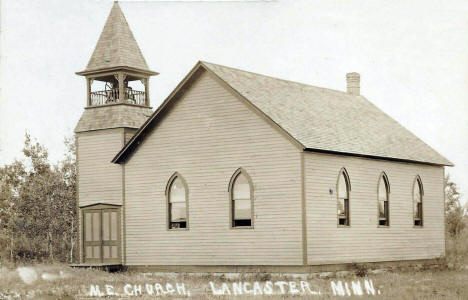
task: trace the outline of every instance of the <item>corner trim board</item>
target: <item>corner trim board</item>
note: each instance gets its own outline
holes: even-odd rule
[[[121,233],[122,238],[121,243],[122,247],[120,255],[122,263],[125,265],[126,261],[126,212],[125,197],[126,193],[125,184],[125,164],[122,164],[122,208],[121,219],[122,225],[119,231],[122,230],[122,235]],[[125,139],[126,129],[123,130],[122,139],[122,147],[126,146],[125,145]]]
[[[75,134],[75,147],[76,155],[75,159],[76,173],[76,210],[77,222],[78,248],[79,246],[78,255],[78,263],[83,263],[83,259],[82,244],[83,243],[82,236],[82,231],[81,212],[79,204],[80,200],[79,199],[79,181],[80,183],[79,176],[79,143],[78,136],[79,135]]]
[[[308,265],[308,253],[307,249],[308,245],[307,240],[307,212],[306,207],[307,209],[306,196],[306,185],[305,176],[306,178],[305,169],[305,161],[304,152],[300,152],[301,174],[301,202],[302,234],[302,255],[303,253],[302,261],[304,266]]]

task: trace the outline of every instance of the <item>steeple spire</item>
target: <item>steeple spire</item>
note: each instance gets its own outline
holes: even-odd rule
[[[115,1],[106,22],[86,69],[75,74],[81,75],[86,77],[87,85],[87,107],[100,107],[119,104],[130,105],[136,105],[144,107],[150,107],[149,92],[149,77],[159,73],[150,71],[117,1]],[[93,89],[93,81],[99,81],[104,82],[104,90],[97,90]],[[141,82],[140,87],[134,85],[136,82]]]
[[[117,1],[115,1],[106,22],[92,55],[87,66],[86,70],[81,73],[98,70],[120,67],[128,67],[152,73],[149,69],[146,62],[125,18]]]

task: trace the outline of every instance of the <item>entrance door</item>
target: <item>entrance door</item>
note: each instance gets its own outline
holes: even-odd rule
[[[83,210],[83,235],[84,259],[85,263],[100,264],[120,264],[120,213],[119,208],[90,208],[92,207]]]

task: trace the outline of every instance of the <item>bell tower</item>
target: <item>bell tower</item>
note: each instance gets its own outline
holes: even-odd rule
[[[86,108],[76,128],[75,132],[121,127],[138,128],[141,124],[142,118],[141,114],[145,115],[150,114],[149,83],[150,76],[159,74],[150,70],[130,29],[117,1],[115,1],[93,53],[85,70],[75,73],[86,78],[87,90]],[[137,87],[132,87],[132,83],[137,83]],[[92,88],[97,85],[97,88]]]
[[[111,10],[93,53],[85,70],[75,73],[86,78],[87,94],[84,111],[75,129],[77,153],[77,191],[80,226],[80,263],[89,264],[119,265],[125,263],[124,242],[125,233],[121,229],[125,223],[125,166],[110,163],[112,159],[152,113],[149,95],[149,78],[157,73],[150,70],[139,48],[117,1],[115,1]]]

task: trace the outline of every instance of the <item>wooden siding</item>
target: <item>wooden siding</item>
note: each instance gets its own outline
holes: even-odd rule
[[[110,162],[113,157],[124,145],[125,133],[134,132],[134,129],[118,128],[78,133],[76,136],[77,152],[78,196],[78,206],[82,206],[100,203],[114,204],[123,205],[124,190],[122,189],[123,183],[123,166],[114,164]],[[83,240],[81,223],[82,213],[80,208],[79,213],[80,223],[79,230],[80,262],[83,262]],[[120,212],[121,236],[121,250],[124,249],[123,223],[123,211]],[[122,257],[125,252],[122,250]]]
[[[95,131],[83,133],[79,133],[77,138],[78,144],[78,153],[79,159],[78,163],[79,177],[79,196],[80,206],[88,205],[97,203],[122,204],[122,166],[114,164],[110,162],[113,157],[123,146],[123,128],[119,129],[112,129]]]
[[[138,129],[129,128],[125,128],[125,132],[124,137],[125,138],[124,143],[126,144],[133,136],[137,130]]]
[[[205,71],[180,98],[172,108],[149,134],[125,165],[126,261],[127,265],[302,265],[300,151],[276,127],[263,119],[244,102],[233,95]],[[232,175],[240,167],[244,168],[252,179],[254,186],[254,229],[230,229],[228,185]],[[179,172],[187,182],[189,193],[189,230],[168,230],[166,223],[167,216],[165,190],[168,180],[175,172]]]
[[[436,258],[445,254],[444,221],[443,167],[404,163],[345,156],[314,153],[305,153],[307,218],[308,264],[403,260]],[[350,228],[337,228],[337,215],[336,186],[338,174],[342,167],[345,167],[349,175],[351,184],[350,201]],[[390,227],[377,227],[377,187],[379,177],[383,170],[387,173],[391,190],[389,199],[390,211]],[[424,228],[414,228],[412,213],[413,213],[412,192],[415,175],[420,175],[424,189],[423,205],[424,219]],[[334,189],[334,194],[330,196],[329,189]]]

